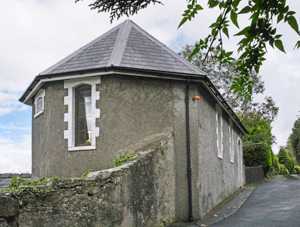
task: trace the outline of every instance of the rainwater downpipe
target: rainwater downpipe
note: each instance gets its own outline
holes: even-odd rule
[[[189,112],[189,90],[190,80],[189,78],[186,85],[185,108],[186,106],[186,136],[187,154],[187,167],[188,185],[188,198],[189,212],[188,221],[189,223],[193,222],[192,205],[192,177],[191,179],[192,171],[191,164],[190,145],[190,131]]]

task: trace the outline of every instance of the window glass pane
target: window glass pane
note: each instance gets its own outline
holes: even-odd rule
[[[40,98],[38,98],[36,105],[36,113],[40,112],[41,110],[42,112],[42,104],[43,100],[41,96]]]
[[[76,115],[75,113],[76,121],[75,131],[76,133],[76,144],[74,145],[90,145],[91,143],[90,139],[91,129],[91,98],[91,86],[89,85],[83,85],[75,89],[76,95],[75,101],[76,103]]]

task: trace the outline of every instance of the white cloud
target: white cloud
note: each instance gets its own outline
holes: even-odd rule
[[[13,141],[6,137],[0,136],[0,173],[30,173],[31,171],[31,135],[23,135],[22,138],[21,142],[17,143]]]
[[[5,114],[10,113],[14,111],[22,111],[28,109],[28,106],[25,106],[21,103],[18,100],[21,94],[8,91],[6,92],[0,90],[0,116]]]

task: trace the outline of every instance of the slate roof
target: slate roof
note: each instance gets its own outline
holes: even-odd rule
[[[25,173],[20,174],[12,173],[6,173],[4,174],[0,174],[0,189],[6,189],[7,185],[8,186],[10,181],[12,177],[14,177],[18,176],[23,178],[27,180],[31,180],[31,174]]]
[[[118,67],[134,69],[150,70],[186,74],[190,74],[207,75],[204,72],[174,52],[145,31],[130,20],[126,20],[126,21],[113,28],[101,36],[81,48],[70,55],[53,66],[40,73],[40,75],[49,75],[66,73],[110,67]]]

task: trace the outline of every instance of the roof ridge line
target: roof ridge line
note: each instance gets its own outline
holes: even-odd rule
[[[119,30],[115,43],[114,47],[112,51],[111,56],[106,66],[108,67],[113,65],[114,66],[120,66],[121,60],[122,60],[125,49],[127,42],[132,26],[130,25],[131,21],[132,20],[126,20],[126,21],[120,24],[121,25],[122,25]]]
[[[122,24],[122,23],[120,24],[108,31],[102,35],[93,40],[87,44],[81,47],[77,50],[50,67],[38,74],[40,75],[44,75],[48,74],[54,69],[58,66],[64,63],[73,57],[77,55],[81,52],[85,50],[87,48],[92,45],[96,42],[102,39],[110,34],[119,28]]]
[[[184,58],[179,55],[164,44],[151,35],[147,32],[141,28],[132,21],[130,22],[134,25],[132,27],[136,28],[138,30],[142,33],[148,38],[152,41],[159,45],[160,46],[166,51],[178,60],[188,67],[194,70],[196,74],[199,74],[199,72],[203,75],[207,75],[207,73],[206,73],[188,61]]]

